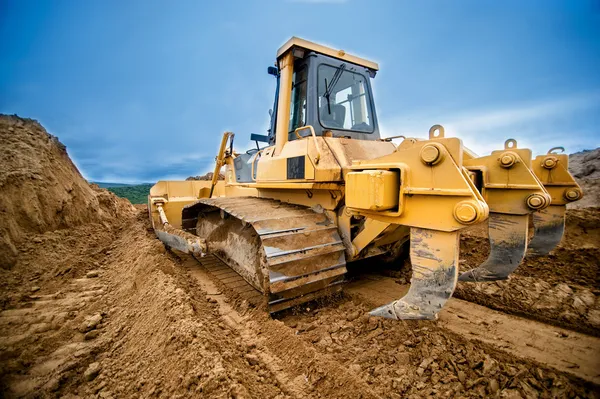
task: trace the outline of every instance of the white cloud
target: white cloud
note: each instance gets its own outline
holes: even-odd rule
[[[482,155],[501,148],[507,138],[517,138],[520,147],[531,148],[535,153],[546,152],[553,145],[569,145],[568,152],[577,151],[586,146],[591,147],[600,145],[599,132],[592,134],[586,129],[579,128],[575,131],[565,132],[564,124],[556,123],[575,119],[575,114],[600,107],[600,91],[562,98],[510,105],[494,109],[474,109],[445,114],[433,109],[425,110],[406,118],[398,117],[383,119],[380,124],[383,137],[397,135],[401,135],[426,138],[431,125],[438,123],[444,125],[446,136],[461,138],[465,145],[477,153]]]

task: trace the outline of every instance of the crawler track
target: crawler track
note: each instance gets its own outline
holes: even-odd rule
[[[324,215],[305,207],[287,204],[267,199],[248,197],[244,198],[224,198],[204,199],[183,209],[182,229],[207,240],[209,252],[217,256],[204,261],[212,264],[217,277],[222,276],[225,283],[237,285],[251,292],[235,275],[222,269],[224,263],[242,278],[248,285],[266,296],[269,312],[276,312],[341,290],[346,270],[344,247],[336,226]]]

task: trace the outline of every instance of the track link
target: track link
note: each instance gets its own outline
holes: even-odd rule
[[[276,312],[341,290],[346,272],[345,249],[336,226],[323,214],[304,207],[267,199],[250,197],[203,199],[184,208],[182,215],[182,229],[207,240],[208,248],[216,260],[206,259],[214,271],[208,270],[225,283],[242,285],[240,277],[250,286],[267,297],[269,312]],[[224,270],[217,260],[236,272],[238,276]]]

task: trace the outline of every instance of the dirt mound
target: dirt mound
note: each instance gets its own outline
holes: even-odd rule
[[[209,172],[204,175],[200,176],[201,175],[195,176],[191,176],[187,178],[186,177],[186,181],[194,180],[211,181],[213,178],[214,174],[213,172]],[[218,181],[219,180],[224,180],[225,176],[221,173],[219,173]]]
[[[584,192],[584,196],[581,200],[569,205],[569,208],[575,208],[596,207],[600,206],[600,147],[593,150],[587,150],[569,155],[569,169]]]
[[[17,257],[17,247],[28,234],[55,230],[95,222],[105,222],[131,212],[131,205],[126,201],[118,198],[107,191],[89,185],[79,172],[68,156],[65,146],[54,136],[50,134],[36,121],[15,116],[0,115],[0,140],[2,147],[0,154],[0,240],[0,264],[5,269],[13,266]]]
[[[224,324],[200,290],[184,278],[176,257],[166,251],[150,230],[146,212],[140,212],[137,218],[129,218],[109,231],[101,224],[92,224],[36,236],[37,245],[27,245],[19,257],[18,265],[45,265],[41,274],[23,267],[24,280],[3,289],[20,290],[11,307],[0,314],[0,389],[9,397],[59,397],[67,394],[90,397],[102,391],[102,397],[113,395],[120,397],[187,397],[194,394],[210,397],[274,397],[281,393],[272,375],[258,367],[249,353],[251,349]],[[88,260],[82,274],[74,275],[67,270],[71,264]],[[66,245],[56,246],[64,238],[55,235],[64,232],[74,240]],[[32,284],[38,285],[34,294],[29,290]],[[197,296],[192,296],[181,287],[187,288]],[[66,279],[56,278],[66,271]]]

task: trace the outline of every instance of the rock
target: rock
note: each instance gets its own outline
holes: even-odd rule
[[[579,316],[575,313],[571,312],[568,310],[565,311],[560,314],[559,313],[559,318],[572,323],[576,323],[579,319]]]
[[[573,298],[573,302],[572,306],[575,311],[581,315],[585,315],[587,312],[587,307],[586,305],[580,297],[576,296]]]
[[[429,358],[424,359],[419,366],[421,368],[425,371],[434,360],[432,357],[427,357]]]
[[[31,292],[36,292],[40,290],[41,288],[38,286],[34,286],[32,287],[31,288]]]
[[[488,383],[488,391],[491,395],[495,395],[495,394],[499,389],[499,384],[497,380],[495,379],[490,379]]]
[[[596,327],[600,326],[600,310],[599,310],[593,309],[595,310],[592,310],[588,313],[587,318],[589,322],[591,325]]]
[[[361,312],[360,311],[356,311],[354,312],[349,314],[346,318],[347,321],[353,321],[359,318],[361,314]]]
[[[95,363],[91,363],[85,371],[84,374],[84,379],[87,381],[91,381],[95,378],[97,377],[101,370],[100,364],[97,362],[93,362]]]
[[[100,333],[98,330],[93,330],[88,332],[87,332],[84,337],[84,340],[90,340],[94,339],[98,337]]]
[[[490,373],[495,367],[496,366],[496,362],[488,356],[487,355],[483,363],[483,371],[484,375],[486,375]]]
[[[247,354],[246,353],[245,358],[251,366],[259,364],[260,361],[259,360],[257,356],[253,354]]]
[[[457,376],[459,380],[462,384],[464,384],[466,380],[466,374],[461,370],[459,370],[457,374]]]
[[[562,302],[566,299],[573,294],[573,290],[566,284],[562,283],[557,285],[554,289],[555,297],[561,302]]]
[[[585,289],[581,289],[580,291],[579,289],[577,296],[587,307],[591,307],[593,306],[596,299],[596,296],[589,290]]]
[[[95,270],[93,271],[91,271],[86,274],[86,277],[89,278],[95,278],[99,276],[99,272]]]
[[[85,333],[94,329],[95,329],[102,320],[102,315],[98,313],[94,315],[86,317],[84,321],[79,328],[79,332]]]

